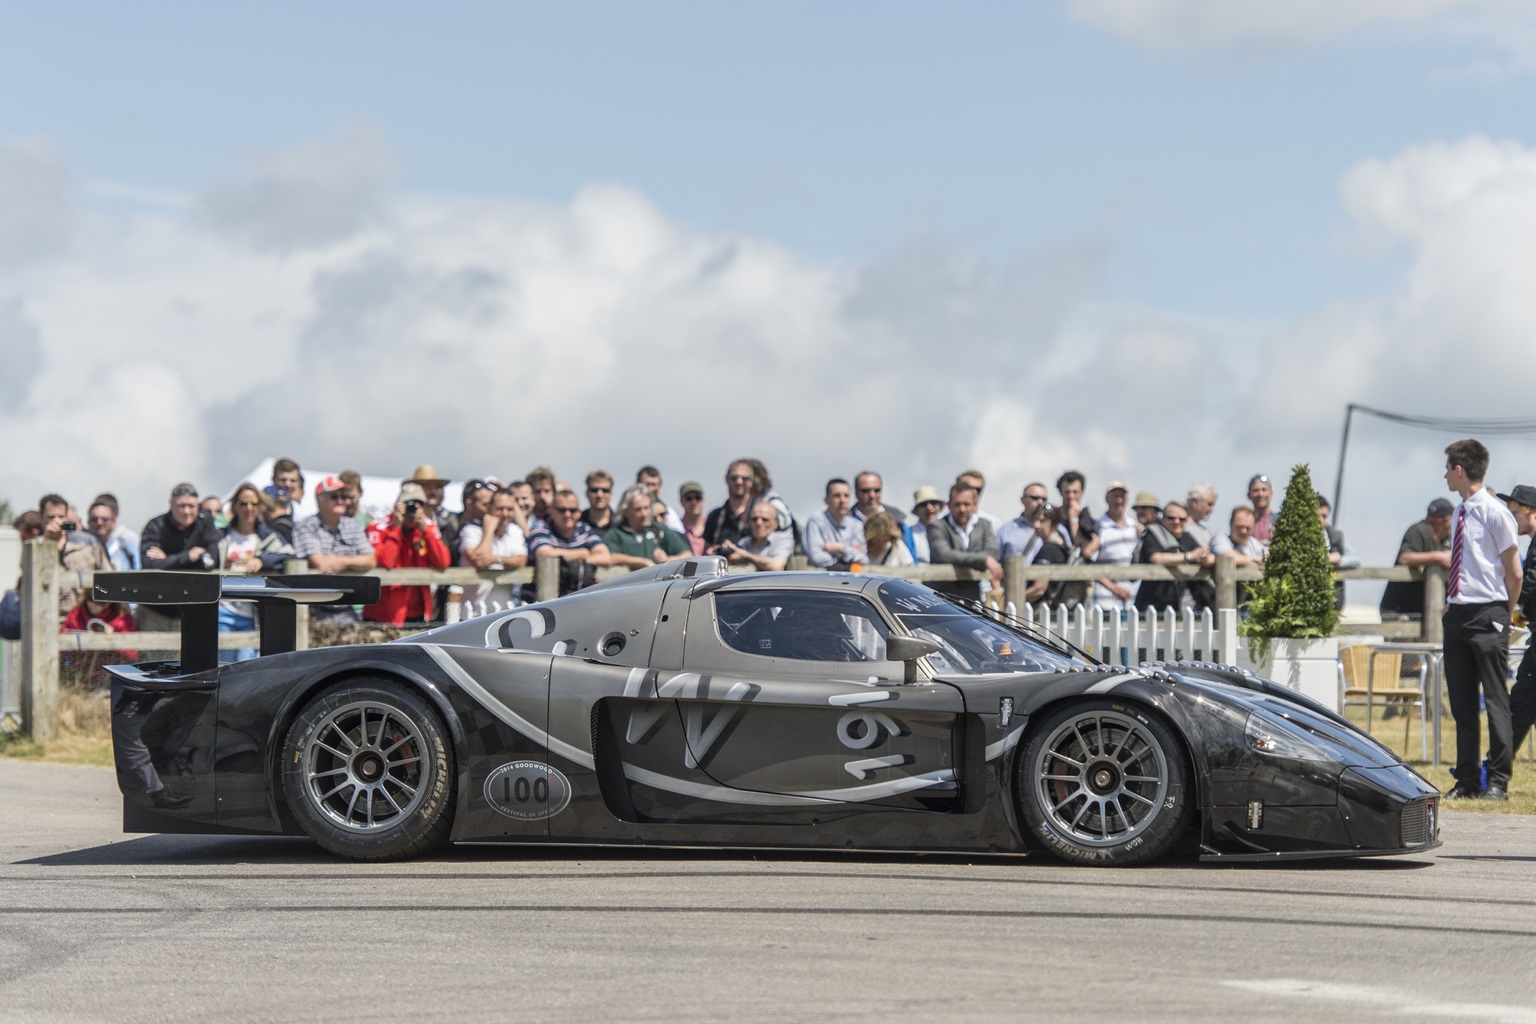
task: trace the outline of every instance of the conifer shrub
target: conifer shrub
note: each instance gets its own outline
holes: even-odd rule
[[[1328,540],[1317,514],[1318,502],[1307,464],[1295,465],[1272,533],[1262,579],[1252,588],[1252,596],[1246,607],[1249,613],[1238,629],[1249,640],[1250,654],[1257,663],[1267,659],[1271,638],[1315,639],[1332,636],[1339,618],[1335,602],[1335,573],[1328,557]]]

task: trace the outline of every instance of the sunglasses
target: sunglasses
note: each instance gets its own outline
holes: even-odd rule
[[[183,486],[178,486],[171,493],[171,498],[185,497],[189,496],[194,497],[198,497],[198,491],[194,488]]]
[[[114,522],[114,518],[110,516],[90,516],[88,519],[89,522],[95,524],[102,524]]]
[[[1167,522],[1171,524],[1180,524],[1185,523],[1188,521],[1187,517],[1179,516],[1172,516],[1166,515],[1162,518]]]
[[[753,478],[748,475],[729,475],[726,479],[730,482],[751,482]]]
[[[588,493],[612,493],[612,488],[610,487],[594,486],[587,487]]]

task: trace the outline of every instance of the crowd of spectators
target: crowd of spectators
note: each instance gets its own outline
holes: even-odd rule
[[[858,571],[867,567],[948,564],[976,569],[983,581],[930,584],[973,599],[1001,586],[1004,560],[1015,556],[1037,564],[1212,565],[1216,557],[1231,553],[1239,565],[1262,565],[1274,516],[1270,479],[1256,474],[1224,522],[1212,522],[1219,495],[1208,482],[1195,483],[1183,499],[1164,502],[1154,493],[1111,479],[1095,512],[1083,473],[1066,470],[1053,486],[1034,480],[1022,487],[1019,515],[1005,521],[980,510],[987,479],[979,469],[962,470],[945,491],[927,483],[914,491],[911,505],[886,500],[881,474],[868,470],[825,482],[822,508],[793,513],[761,460],[746,458],[729,463],[720,502],[710,509],[702,482],[684,481],[672,501],[655,466],[642,466],[614,504],[615,478],[602,468],[585,474],[583,496],[546,466],[535,467],[521,480],[471,479],[464,484],[460,509],[444,508],[446,479],[427,463],[401,481],[391,511],[377,520],[361,509],[362,477],[351,469],[313,484],[319,513],[294,520],[307,485],[301,467],[290,458],[276,461],[270,483],[242,482],[226,501],[183,481],[170,489],[167,508],[136,533],[119,522],[119,502],[110,492],[93,497],[83,522],[65,497],[50,493],[14,523],[24,540],[39,535],[58,544],[61,565],[79,571],[155,569],[273,573],[293,559],[320,573],[406,568],[518,569],[545,555],[560,559],[562,594],[589,585],[600,566],[639,567],[699,554],[719,554],[735,565],[778,570],[799,553],[814,567]],[[1215,591],[1208,581],[1127,582],[1106,576],[1093,583],[1035,580],[1025,592],[1028,601],[1055,607],[1088,603],[1125,612],[1214,605]],[[440,618],[445,593],[428,586],[387,586],[375,605],[314,608],[319,619],[400,625]],[[174,611],[139,606],[131,618],[118,609],[98,609],[80,587],[63,587],[59,615],[71,629],[175,629]],[[1398,564],[1417,566],[1445,561],[1450,503],[1438,497],[1404,538]],[[480,607],[509,607],[532,597],[522,587],[486,582],[467,587],[463,598]],[[1421,587],[1392,583],[1381,601],[1385,617],[1421,614]],[[1359,565],[1321,499],[1318,509],[1335,566]],[[254,629],[253,609],[239,601],[220,608],[220,627],[228,632]],[[0,612],[0,633],[14,634],[19,596],[10,591]]]

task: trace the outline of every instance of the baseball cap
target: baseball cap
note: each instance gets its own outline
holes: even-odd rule
[[[680,499],[691,493],[696,493],[702,496],[705,492],[702,484],[696,481],[689,480],[683,483],[680,487],[678,493]]]
[[[1129,486],[1125,482],[1117,480],[1112,480],[1107,484],[1105,492],[1107,494],[1115,490],[1120,490],[1129,493]]]
[[[1521,484],[1513,487],[1509,493],[1499,493],[1495,495],[1501,500],[1507,502],[1513,501],[1527,507],[1536,508],[1536,487]]]
[[[423,502],[427,501],[425,490],[421,484],[411,481],[402,483],[397,501],[418,501]]]
[[[1451,514],[1453,510],[1453,505],[1446,498],[1437,498],[1430,502],[1426,514],[1427,517],[1431,517],[1446,516]]]
[[[315,490],[316,497],[324,494],[348,489],[348,484],[336,476],[327,476],[316,485]]]

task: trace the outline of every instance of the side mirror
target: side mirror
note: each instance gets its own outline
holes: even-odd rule
[[[900,661],[905,663],[903,682],[907,684],[916,683],[916,660],[939,650],[939,645],[931,640],[906,636],[889,636],[887,640],[887,659],[891,661]]]

